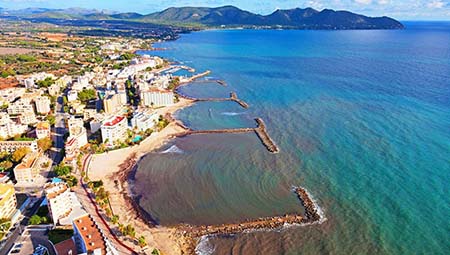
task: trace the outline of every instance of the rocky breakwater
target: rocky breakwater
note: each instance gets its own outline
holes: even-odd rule
[[[239,223],[235,223],[216,225],[205,225],[201,226],[183,225],[177,227],[177,234],[184,240],[188,242],[187,246],[186,254],[195,254],[195,248],[199,240],[203,236],[226,235],[230,235],[242,233],[249,231],[262,230],[270,230],[282,228],[287,225],[300,224],[309,224],[321,221],[321,216],[318,212],[318,207],[304,188],[300,187],[294,187],[293,191],[299,199],[305,210],[305,215],[297,214],[288,214],[281,216],[265,217],[251,220],[247,220]]]

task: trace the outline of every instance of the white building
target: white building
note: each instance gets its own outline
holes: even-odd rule
[[[35,82],[33,78],[28,78],[23,81],[23,82],[26,89],[30,89],[35,88]]]
[[[141,94],[141,99],[144,106],[150,107],[156,107],[173,105],[174,103],[174,96],[173,92],[169,91],[153,90],[149,90],[151,91],[143,92]]]
[[[26,113],[22,113],[19,117],[20,123],[26,125],[32,125],[38,122],[34,113],[35,112],[28,112]]]
[[[14,169],[14,174],[17,184],[30,184],[35,183],[44,178],[40,173],[41,169],[41,165],[44,161],[44,159],[40,153],[33,152],[28,154],[23,158],[21,163],[17,165]]]
[[[128,125],[127,120],[128,119],[123,116],[115,116],[111,118],[104,121],[101,127],[101,131],[102,139],[103,143],[110,147],[113,146],[115,141],[124,141],[127,137],[127,133]]]
[[[117,255],[119,254],[115,247],[111,243],[106,237],[92,217],[89,215],[85,215],[74,220],[73,223],[74,234],[74,238],[79,254],[102,255]]]
[[[26,125],[22,125],[18,124],[11,120],[8,114],[3,112],[0,112],[0,137],[3,138],[7,138],[22,134],[26,132],[28,128]]]
[[[132,126],[134,128],[140,131],[141,131],[145,132],[148,128],[149,129],[153,128],[158,121],[159,117],[156,113],[148,112],[140,112],[135,114],[131,120]]]
[[[17,115],[27,113],[33,113],[34,115],[34,111],[33,107],[28,100],[24,100],[20,99],[15,102],[11,104],[9,104],[8,109],[8,114],[13,115]]]
[[[41,97],[37,97],[34,101],[36,106],[36,112],[40,114],[47,114],[51,111],[50,106],[51,103],[49,98],[46,96],[39,96]]]
[[[87,132],[85,126],[84,128],[84,123],[83,119],[72,116],[68,121],[69,133],[69,139],[76,139],[78,148],[80,148],[88,144],[87,136]]]
[[[40,139],[52,136],[51,135],[51,130],[50,125],[48,122],[44,121],[38,123],[35,130],[36,134],[36,136],[39,140]]]
[[[12,153],[19,148],[25,147],[30,149],[31,152],[35,152],[38,151],[38,146],[36,141],[0,141],[0,152],[4,152],[3,151],[7,152]]]
[[[76,101],[78,98],[78,92],[75,90],[70,90],[67,94],[67,100],[70,102]]]
[[[49,209],[49,213],[55,225],[57,224],[64,225],[71,225],[73,220],[87,214],[85,210],[84,210],[75,193],[71,191],[67,184],[63,182],[58,179],[54,179],[53,183],[49,183],[44,186],[44,192],[47,200],[47,204]]]

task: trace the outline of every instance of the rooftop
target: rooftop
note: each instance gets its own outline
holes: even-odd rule
[[[121,121],[126,118],[122,116],[117,116],[112,119],[110,119],[102,125],[106,126],[114,126],[121,122]]]
[[[60,242],[54,246],[56,251],[58,255],[73,255],[77,254],[77,251],[75,243],[72,238],[71,238],[64,241]]]
[[[102,254],[106,254],[106,244],[103,238],[102,234],[95,223],[88,214],[75,220],[74,224],[78,230],[86,246],[88,253],[92,253],[95,250],[100,249]]]
[[[16,166],[14,170],[23,170],[31,168],[37,160],[39,156],[39,153],[35,152],[36,153],[30,153],[25,156],[20,164]]]

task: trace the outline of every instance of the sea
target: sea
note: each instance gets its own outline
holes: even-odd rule
[[[280,229],[249,232],[228,236],[212,236],[202,238],[197,248],[199,254],[450,254],[450,22],[405,22],[406,30],[301,31],[293,30],[210,30],[181,35],[180,39],[155,45],[167,50],[139,53],[157,55],[194,68],[198,73],[211,69],[210,79],[226,80],[226,87],[213,82],[193,83],[181,88],[180,92],[193,97],[228,97],[231,90],[251,106],[246,110],[233,102],[199,102],[176,113],[177,117],[194,130],[246,127],[255,127],[254,118],[260,117],[265,121],[269,134],[281,149],[279,154],[270,154],[255,134],[230,134],[196,135],[178,138],[161,148],[145,156],[137,170],[134,191],[141,196],[140,205],[162,225],[173,226],[181,223],[196,224],[219,224],[304,211],[292,190],[292,186],[304,186],[318,203],[326,218],[323,223],[305,226],[287,226]]]

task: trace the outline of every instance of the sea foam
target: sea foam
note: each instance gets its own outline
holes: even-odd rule
[[[185,152],[176,146],[177,145],[172,145],[171,147],[159,153],[164,154],[169,154],[167,153],[176,154],[181,154]]]
[[[209,242],[209,236],[202,236],[198,244],[195,249],[195,253],[198,255],[210,255],[214,253],[215,249],[213,245]]]

